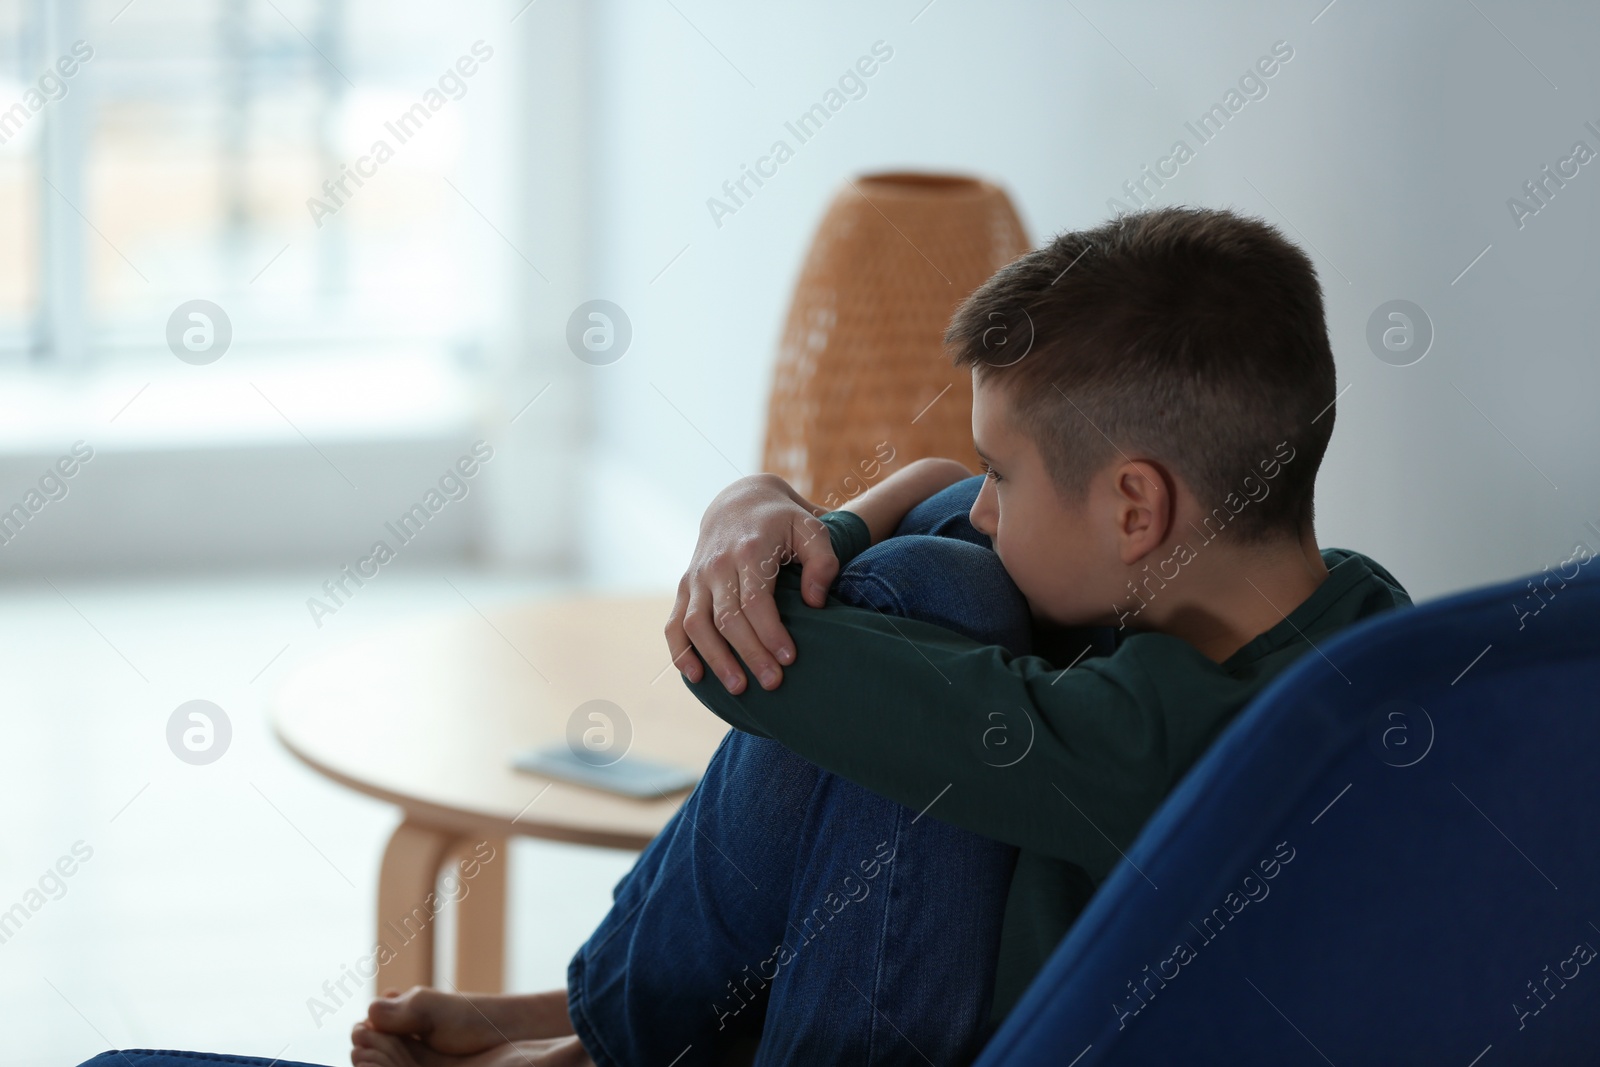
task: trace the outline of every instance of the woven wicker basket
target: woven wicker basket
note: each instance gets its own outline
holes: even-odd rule
[[[890,471],[922,456],[948,456],[977,469],[972,445],[970,373],[953,368],[943,347],[942,336],[955,307],[998,268],[1027,250],[1030,242],[1005,191],[989,182],[949,174],[887,173],[860,177],[840,190],[821,222],[802,269],[784,331],[770,399],[763,464],[814,502],[830,508],[839,506]]]

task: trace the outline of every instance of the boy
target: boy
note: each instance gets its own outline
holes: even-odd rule
[[[951,460],[919,460],[827,515],[770,474],[741,480],[713,501],[666,630],[670,651],[697,697],[734,727],[703,782],[617,890],[612,912],[571,964],[568,989],[526,998],[454,998],[426,990],[380,1000],[356,1035],[355,1063],[472,1052],[510,1062],[725,1063],[756,1045],[756,1062],[946,1062],[974,1056],[1172,787],[1237,712],[1280,671],[1343,626],[1410,601],[1393,576],[1359,552],[1318,548],[1312,525],[1313,483],[1334,423],[1335,374],[1316,275],[1308,258],[1265,223],[1219,210],[1172,208],[1131,215],[1056,240],[1003,268],[960,307],[946,336],[957,364],[973,373],[973,438],[986,472],[980,481]],[[1070,643],[1050,658],[1025,654],[1054,627],[1092,627],[1087,656]]]

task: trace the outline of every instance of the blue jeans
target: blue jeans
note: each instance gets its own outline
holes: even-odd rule
[[[988,1016],[1003,912],[1017,850],[903,807],[811,764],[772,740],[730,730],[693,793],[613,890],[613,908],[568,965],[569,1014],[585,1047],[601,1067],[710,1064],[950,1064],[970,1061],[990,1036]],[[934,623],[1023,655],[1045,633],[1032,626],[1025,600],[967,516],[982,480],[973,477],[914,507],[894,536],[864,552],[841,571],[833,593],[843,602]],[[108,1053],[92,1067],[199,1067],[192,1053]],[[206,1056],[208,1062],[266,1066],[267,1060]],[[1045,634],[1078,645],[1085,634]]]
[[[947,1064],[971,1061],[989,1036],[987,1022],[1003,912],[1016,850],[920,814],[811,764],[772,740],[731,730],[712,759],[703,780],[614,891],[614,907],[569,965],[569,1014],[585,1047],[601,1067],[659,1064]],[[843,602],[941,625],[1021,654],[1032,648],[1027,602],[966,516],[982,480],[971,478],[915,507],[892,537],[870,548],[843,569],[832,592]]]

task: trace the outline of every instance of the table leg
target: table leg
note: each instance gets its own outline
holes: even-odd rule
[[[407,818],[394,832],[384,852],[379,877],[377,942],[380,947],[376,986],[378,993],[388,989],[404,990],[414,985],[432,985],[434,980],[434,942],[436,910],[428,903],[444,860],[458,835],[416,823]]]
[[[464,892],[456,908],[455,984],[462,992],[499,993],[504,987],[505,930],[508,845],[506,838],[463,838],[457,842],[445,862],[458,864]]]

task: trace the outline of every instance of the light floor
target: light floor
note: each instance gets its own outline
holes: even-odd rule
[[[307,1002],[372,947],[378,859],[399,813],[323,779],[290,757],[271,736],[265,709],[273,682],[310,653],[425,613],[470,611],[446,577],[478,608],[549,592],[551,587],[466,571],[390,574],[315,630],[304,606],[325,575],[103,582],[9,583],[0,589],[0,913],[19,903],[38,907],[19,928],[0,934],[0,1060],[10,1067],[70,1067],[110,1046],[226,1051],[331,1065],[348,1063],[348,1029],[365,1011],[366,991],[317,1020]],[[633,863],[633,854],[522,840],[511,847],[509,989],[549,988],[564,983],[566,962],[606,911],[611,888]],[[164,728],[176,705],[200,697],[223,707],[235,731],[227,754],[210,766],[187,766],[168,750]],[[44,875],[75,848],[90,857],[58,884]]]

